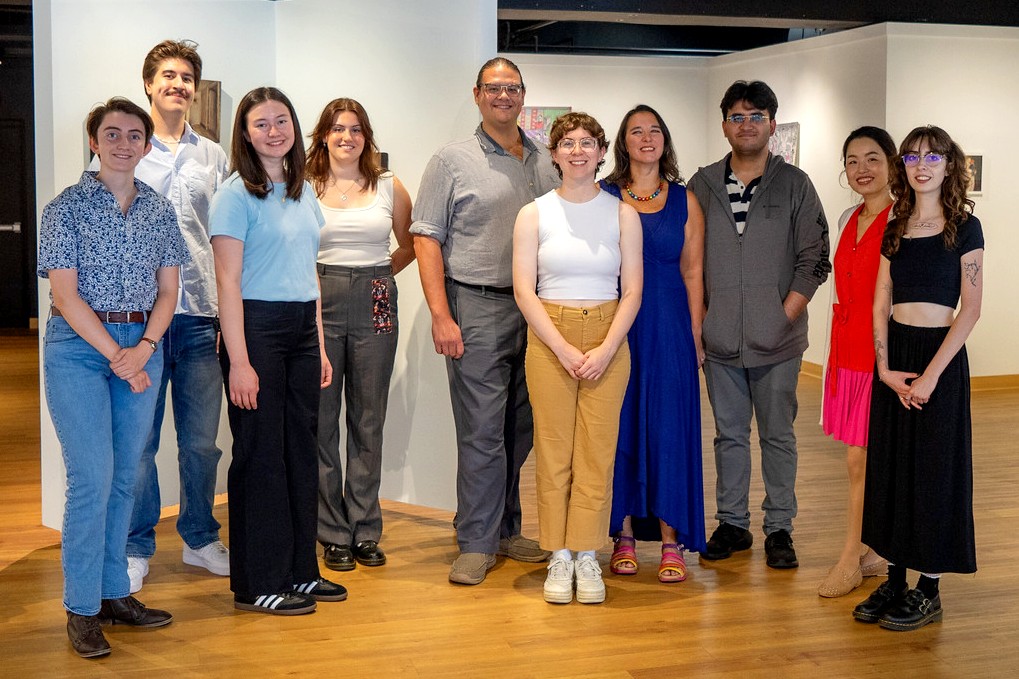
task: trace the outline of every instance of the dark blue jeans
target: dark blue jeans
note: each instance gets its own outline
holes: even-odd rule
[[[176,314],[163,339],[163,375],[158,387],[158,395],[152,429],[141,457],[127,548],[128,556],[152,557],[155,552],[155,526],[160,516],[161,500],[155,459],[159,446],[168,384],[172,381],[173,415],[177,438],[180,485],[180,510],[176,526],[184,542],[192,549],[199,549],[219,539],[220,525],[212,515],[218,465],[222,452],[216,445],[222,400],[221,379],[216,351],[215,318]]]

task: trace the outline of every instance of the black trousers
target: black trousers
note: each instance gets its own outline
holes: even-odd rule
[[[236,595],[251,596],[289,591],[293,586],[319,578],[316,548],[318,459],[316,442],[321,362],[317,331],[315,302],[272,302],[244,300],[244,330],[249,359],[259,379],[256,410],[245,410],[228,403],[229,424],[233,435],[232,460],[228,474],[231,589]],[[219,355],[228,399],[230,362],[224,344]]]

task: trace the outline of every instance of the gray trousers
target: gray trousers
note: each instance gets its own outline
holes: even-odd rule
[[[745,529],[750,528],[749,491],[751,471],[750,440],[751,416],[756,415],[761,451],[761,469],[766,495],[761,507],[765,514],[763,527],[766,535],[782,529],[791,532],[793,519],[797,512],[795,489],[797,454],[794,424],[797,411],[796,387],[802,358],[797,357],[780,363],[752,368],[735,367],[708,360],[703,364],[707,390],[715,421],[714,451],[717,476],[716,491],[717,508],[716,519]]]
[[[533,422],[524,373],[526,324],[511,294],[469,288],[447,279],[446,290],[451,313],[460,328],[464,344],[464,355],[458,359],[446,359],[458,449],[457,510],[454,523],[461,552],[496,553],[500,538],[519,534],[521,526],[519,472],[532,446]]]
[[[396,284],[390,266],[352,268],[348,267],[319,265],[322,294],[322,315],[326,352],[333,369],[332,384],[321,392],[318,421],[319,497],[317,539],[323,544],[351,545],[366,540],[380,541],[382,531],[382,515],[378,496],[381,477],[384,426],[398,337]],[[341,466],[339,418],[343,406],[346,410],[346,480]]]

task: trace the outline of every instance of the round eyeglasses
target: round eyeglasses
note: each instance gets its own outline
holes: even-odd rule
[[[936,165],[944,161],[946,156],[940,153],[929,152],[924,154],[914,153],[908,153],[902,154],[901,158],[905,166],[910,167],[918,165],[922,160],[924,164],[929,166]]]
[[[591,137],[585,137],[578,140],[570,138],[564,138],[559,141],[557,145],[558,149],[566,153],[571,153],[578,145],[582,151],[595,151],[599,146],[598,139]]]

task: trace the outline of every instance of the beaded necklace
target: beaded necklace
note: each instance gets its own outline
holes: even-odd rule
[[[656,190],[651,194],[647,196],[639,196],[630,191],[629,182],[625,188],[626,193],[635,201],[640,202],[648,202],[655,199],[661,192],[665,186],[664,180],[661,180]]]

